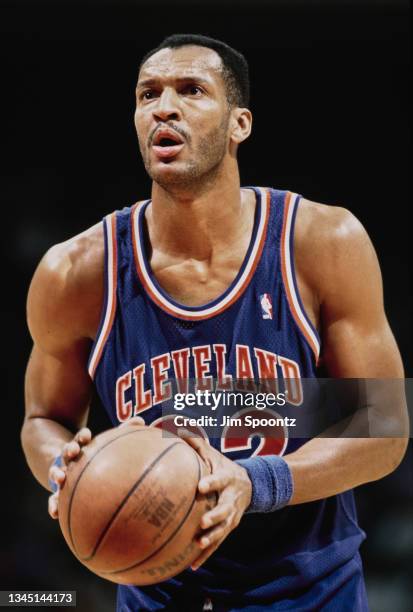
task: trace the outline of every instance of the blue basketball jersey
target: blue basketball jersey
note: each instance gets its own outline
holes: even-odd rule
[[[150,199],[109,215],[104,220],[105,252],[105,299],[99,331],[90,355],[89,373],[114,426],[136,415],[142,416],[147,424],[162,426],[168,418],[161,409],[173,396],[172,379],[182,393],[189,379],[216,381],[219,388],[228,390],[234,381],[274,380],[287,387],[294,380],[294,389],[288,389],[298,411],[301,401],[297,380],[315,377],[320,348],[320,337],[306,314],[299,294],[294,271],[293,241],[295,220],[300,198],[297,194],[268,188],[247,187],[255,192],[256,204],[254,227],[246,256],[235,279],[221,296],[201,306],[186,306],[171,298],[160,286],[151,270],[145,214]],[[187,570],[173,578],[148,587],[119,586],[118,609],[123,612],[142,610],[201,610],[204,599],[209,597],[215,610],[367,610],[358,549],[365,536],[358,526],[352,490],[324,500],[287,507],[272,513],[244,515],[239,525],[198,571]],[[306,441],[288,436],[288,428],[283,428],[282,435],[271,441],[248,435],[234,444],[230,430],[210,442],[232,460],[260,454],[289,454]],[[347,607],[331,607],[343,597]],[[202,427],[197,427],[199,434],[206,435]]]

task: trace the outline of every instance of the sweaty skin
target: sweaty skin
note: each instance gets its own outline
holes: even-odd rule
[[[253,226],[255,198],[251,190],[241,190],[237,159],[237,147],[250,135],[252,119],[249,109],[228,106],[219,56],[213,51],[196,45],[163,50],[152,56],[142,67],[138,79],[135,121],[143,162],[152,180],[152,204],[147,208],[146,221],[151,248],[150,263],[160,285],[178,302],[195,307],[220,296],[234,279],[246,254]],[[48,250],[33,277],[28,299],[28,323],[34,343],[26,374],[26,415],[21,435],[25,456],[34,475],[47,490],[49,477],[61,485],[65,478],[65,466],[92,437],[86,426],[93,384],[87,372],[88,354],[97,332],[103,300],[104,246],[101,222],[75,237]],[[403,369],[399,353],[384,313],[380,268],[373,247],[363,227],[348,210],[302,200],[298,209],[294,241],[294,252],[298,286],[306,312],[322,337],[322,360],[331,377],[403,378]],[[407,438],[316,438],[285,458],[292,471],[295,485],[291,505],[324,498],[390,474],[400,462],[407,446]],[[200,492],[218,491],[218,505],[203,517],[201,527],[206,531],[199,540],[200,556],[192,567],[198,568],[238,524],[251,499],[251,484],[245,470],[199,439],[185,438],[212,466],[212,473],[199,482]],[[166,160],[155,147],[157,131],[170,128],[181,143]],[[55,519],[58,514],[58,492],[49,497],[49,512]],[[63,451],[65,463],[62,468],[50,468],[53,458]],[[395,415],[403,424],[406,420],[405,412]]]

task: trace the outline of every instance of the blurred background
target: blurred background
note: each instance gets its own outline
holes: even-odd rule
[[[396,0],[307,0],[235,0],[176,2],[107,0],[46,2],[17,0],[0,3],[3,162],[1,168],[3,292],[0,306],[3,324],[2,376],[3,384],[1,467],[4,485],[0,510],[0,589],[72,589],[78,591],[78,610],[93,612],[114,610],[115,586],[93,576],[76,561],[65,546],[58,527],[46,514],[47,493],[35,482],[25,463],[18,438],[23,418],[23,375],[31,344],[25,321],[25,299],[30,279],[41,256],[52,244],[66,239],[100,220],[106,213],[149,196],[151,186],[141,162],[133,125],[134,91],[139,59],[165,36],[175,32],[203,33],[223,40],[245,53],[250,65],[254,122],[253,135],[240,151],[241,183],[291,189],[317,201],[345,206],[361,219],[376,246],[383,273],[386,310],[404,359],[407,375],[413,377],[411,318],[411,243],[407,213],[408,183],[408,145],[407,90],[409,35],[407,2]],[[362,548],[371,612],[410,612],[413,608],[412,576],[413,558],[413,453],[411,447],[401,465],[390,477],[357,489],[360,522],[368,537]],[[110,426],[97,400],[90,415],[94,433]]]

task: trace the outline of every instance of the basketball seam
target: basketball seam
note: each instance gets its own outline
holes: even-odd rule
[[[175,442],[167,448],[145,469],[143,473],[139,478],[134,484],[126,495],[110,519],[106,526],[103,530],[96,543],[91,555],[87,557],[78,557],[83,561],[88,561],[92,559],[95,555],[105,536],[109,530],[116,518],[131,496],[134,493],[145,478],[150,472],[157,463],[161,460],[164,455],[168,452],[175,446],[181,443]]]
[[[128,567],[116,570],[110,571],[99,571],[100,574],[113,575],[124,572],[128,571],[135,568],[144,563],[157,554],[172,540],[185,522],[193,507],[195,503],[196,499],[198,485],[201,471],[199,459],[197,455],[195,455],[197,462],[198,472],[198,476],[195,493],[194,497],[185,515],[182,519],[180,523],[166,541],[157,549],[145,558]]]
[[[137,430],[126,432],[109,441],[101,447],[91,456],[86,464],[81,471],[72,490],[69,500],[69,505],[68,509],[67,522],[69,538],[74,550],[78,556],[77,552],[77,548],[75,544],[72,532],[71,521],[71,517],[74,495],[81,479],[84,473],[96,456],[111,444],[115,442],[120,438],[130,435],[138,433],[147,433],[147,429],[140,429],[142,430]],[[175,442],[172,446],[180,442]]]

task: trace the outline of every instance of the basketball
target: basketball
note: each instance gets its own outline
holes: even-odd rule
[[[171,578],[188,567],[200,554],[201,550],[195,541],[200,529],[200,518],[217,503],[215,495],[203,496],[197,490],[199,479],[210,471],[198,454],[184,441],[172,434],[153,427],[131,425],[109,430],[95,437],[68,466],[66,480],[59,494],[59,522],[66,542],[79,561],[96,574],[108,580],[121,584],[149,585]]]

